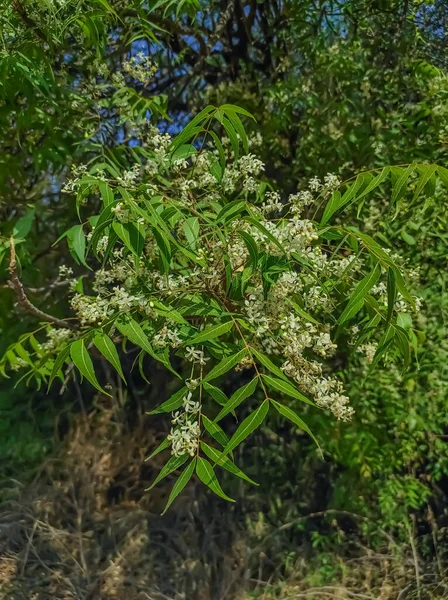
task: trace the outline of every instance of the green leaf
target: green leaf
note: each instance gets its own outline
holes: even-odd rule
[[[201,442],[201,448],[206,455],[216,464],[219,462],[219,466],[227,470],[233,474],[250,483],[258,486],[258,484],[250,478],[242,471],[226,456],[219,450],[208,445],[204,442]]]
[[[213,468],[209,462],[205,459],[201,457],[197,458],[196,473],[201,481],[213,492],[220,497],[230,502],[234,502],[234,500],[227,496],[223,491],[217,479]]]
[[[219,443],[224,447],[228,443],[229,439],[222,429],[217,423],[210,420],[204,415],[202,415],[202,422],[207,432]]]
[[[402,196],[405,193],[407,184],[410,176],[416,168],[416,164],[410,164],[404,171],[393,186],[393,189],[391,201],[392,204],[396,203]]]
[[[214,339],[223,335],[229,331],[233,326],[233,321],[228,321],[228,322],[216,325],[211,326],[200,332],[192,337],[188,339],[188,345],[194,345]]]
[[[188,388],[185,386],[179,390],[172,395],[169,399],[164,402],[157,408],[152,411],[145,413],[151,415],[170,412],[177,410],[182,404],[184,396],[188,393]]]
[[[258,265],[258,248],[256,243],[253,237],[248,233],[239,229],[237,232],[242,238],[247,248],[252,261],[253,269],[255,271]]]
[[[176,481],[169,496],[167,503],[161,515],[165,514],[172,503],[185,487],[191,478],[194,472],[196,464],[196,458],[194,458],[186,468],[180,475]]]
[[[143,331],[140,325],[132,318],[126,319],[118,319],[115,324],[118,330],[134,344],[140,347],[153,357],[155,354],[150,344],[146,335]]]
[[[184,464],[188,460],[189,456],[187,453],[181,456],[172,456],[168,461],[163,467],[156,478],[153,482],[150,487],[146,488],[145,491],[149,491],[159,482],[164,478],[176,470]]]
[[[108,335],[100,331],[96,331],[94,335],[93,340],[94,344],[104,357],[109,361],[116,370],[120,376],[122,380],[126,383],[126,381],[122,369],[118,353],[115,345]]]
[[[168,273],[170,268],[171,258],[171,248],[170,243],[168,239],[163,232],[160,231],[153,227],[153,234],[155,238],[159,252],[160,260],[160,268],[163,273]]]
[[[264,226],[253,217],[244,217],[244,220],[250,223],[256,228],[266,237],[272,242],[281,250],[283,254],[287,254],[285,250],[281,244]]]
[[[359,281],[354,290],[347,305],[338,320],[339,325],[341,325],[352,318],[362,307],[364,303],[364,298],[369,291],[377,282],[381,274],[381,268],[378,263],[372,271],[368,274],[360,281]]]
[[[426,165],[417,167],[422,173],[418,181],[414,194],[412,201],[414,202],[420,195],[422,191],[428,182],[434,174],[438,166],[433,164],[426,166]]]
[[[387,322],[390,322],[393,312],[397,294],[396,281],[396,277],[394,269],[388,269],[387,292],[388,303],[387,308]]]
[[[336,193],[333,194],[330,200],[327,204],[323,213],[321,221],[321,225],[325,225],[329,220],[334,213],[341,208],[346,204],[354,197],[356,193],[362,186],[364,182],[364,178],[362,175],[358,175],[356,181],[348,187],[342,198]]]
[[[209,383],[205,382],[203,385],[204,389],[208,392],[217,403],[221,405],[225,405],[229,400],[227,396],[218,388],[214,386]]]
[[[251,396],[254,392],[257,386],[258,382],[258,378],[256,376],[252,381],[246,384],[237,390],[231,397],[218,414],[214,421],[217,422],[221,420],[228,414],[236,408],[247,398]]]
[[[24,216],[19,219],[15,225],[13,231],[13,238],[25,238],[31,229],[34,220],[35,214],[35,209],[33,208],[27,212]]]
[[[319,447],[318,441],[314,435],[304,421],[292,410],[288,407],[274,400],[270,400],[280,414],[285,417],[292,422],[298,427],[308,433],[315,442],[318,447]]]
[[[88,266],[85,260],[86,240],[82,225],[76,225],[67,232],[67,236],[71,243],[75,254],[78,259],[79,259],[80,263],[87,267]]]
[[[257,358],[260,363],[264,366],[272,373],[283,379],[288,382],[288,378],[287,377],[280,368],[275,365],[267,356],[254,348],[251,349],[252,354]]]
[[[145,460],[145,462],[151,459],[158,454],[169,447],[171,443],[169,439],[167,437],[163,439],[163,440],[159,445]]]
[[[260,426],[267,414],[269,409],[269,401],[265,400],[260,406],[243,420],[224,449],[223,454],[226,455],[233,451],[238,445],[256,429]]]
[[[262,374],[262,379],[271,387],[289,396],[311,405],[315,406],[314,402],[313,402],[300,392],[291,384],[288,382],[274,378],[269,375]]]
[[[110,396],[100,385],[95,374],[92,361],[89,355],[83,339],[78,339],[70,345],[70,355],[75,365],[83,376],[98,390],[108,396]]]
[[[68,357],[70,353],[70,346],[65,346],[67,347],[63,348],[56,358],[54,362],[48,385],[48,389],[51,387],[52,383],[56,377],[59,373],[63,365]]]
[[[145,232],[142,226],[137,223],[136,224],[130,223],[122,223],[115,221],[112,226],[118,236],[130,252],[137,256],[139,258],[143,252],[145,240]]]
[[[101,199],[102,197],[104,207],[107,207],[114,203],[115,198],[114,197],[114,192],[106,182],[101,181],[98,185],[100,191]]]
[[[247,349],[243,349],[233,355],[225,358],[209,372],[203,380],[204,383],[216,378],[226,373],[242,360],[247,354]]]
[[[198,217],[190,217],[184,221],[183,225],[183,229],[188,243],[191,249],[196,250],[198,237],[199,236],[200,228],[199,221]]]

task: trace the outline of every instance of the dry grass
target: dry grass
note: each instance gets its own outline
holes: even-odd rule
[[[328,581],[316,580],[319,564],[305,562],[305,552],[297,548],[298,561],[287,569],[280,550],[287,525],[276,530],[250,531],[243,525],[246,517],[240,503],[230,505],[204,492],[193,483],[164,517],[160,516],[173,480],[147,493],[143,491],[154,478],[164,459],[159,457],[148,465],[143,459],[159,442],[145,420],[137,417],[130,426],[119,410],[101,405],[75,422],[59,452],[42,466],[32,485],[25,488],[16,482],[10,482],[7,501],[0,507],[0,600],[247,600],[255,597],[261,600],[289,600],[305,598],[311,600],[438,600],[448,597],[448,583],[439,569],[420,561],[416,570],[415,557],[410,549],[390,553],[390,543],[386,540],[385,553],[378,554],[359,546],[356,558],[341,558],[341,576]],[[416,572],[422,574],[417,585]]]

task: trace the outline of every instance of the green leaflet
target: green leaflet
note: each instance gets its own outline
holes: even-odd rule
[[[254,392],[257,386],[258,382],[258,378],[256,376],[252,381],[246,384],[240,388],[235,392],[224,406],[215,419],[214,418],[215,423],[219,421],[236,408],[247,398],[251,396]]]
[[[122,223],[115,221],[112,225],[115,232],[129,251],[139,258],[141,256],[145,242],[145,231],[142,226],[137,223]]]
[[[108,335],[101,331],[96,331],[93,338],[93,343],[101,353],[112,365],[116,370],[120,376],[122,380],[126,383],[126,381],[122,369],[118,353],[115,345]]]
[[[68,357],[70,353],[70,346],[65,346],[67,347],[63,348],[56,358],[54,362],[53,368],[50,377],[48,385],[48,390],[51,386],[51,385],[55,378],[59,373],[63,365]]]
[[[104,207],[106,207],[112,204],[115,200],[113,191],[110,187],[107,182],[100,181],[98,185],[100,192],[101,197],[103,201]]]
[[[262,377],[265,382],[271,387],[289,396],[299,400],[313,406],[315,406],[314,402],[313,402],[295,388],[293,385],[286,381],[277,379],[268,375],[263,374]]]
[[[428,182],[436,171],[437,165],[432,164],[427,166],[425,165],[419,165],[418,169],[422,172],[421,176],[419,177],[412,201],[414,202],[420,195],[422,191]]]
[[[202,331],[188,339],[188,345],[194,345],[211,340],[225,334],[232,329],[233,325],[233,321],[228,321],[228,322],[216,325],[211,326]]]
[[[179,374],[173,369],[167,357],[154,351],[146,335],[139,324],[133,319],[129,317],[125,319],[118,319],[115,323],[118,330],[134,344],[140,347],[152,357],[160,362],[171,372],[178,377],[181,378]]]
[[[216,477],[216,475],[212,466],[205,458],[199,457],[197,460],[196,473],[201,481],[218,496],[230,502],[234,502],[234,500],[225,494],[222,489]]]
[[[180,475],[176,481],[169,496],[167,503],[161,515],[165,514],[168,509],[172,503],[175,499],[185,487],[191,478],[194,472],[196,464],[196,458],[194,458],[186,468]]]
[[[100,385],[95,374],[92,361],[89,355],[83,339],[79,339],[70,345],[70,355],[75,365],[83,376],[97,389],[106,395],[110,396]]]
[[[160,481],[167,476],[180,467],[188,460],[189,456],[187,453],[179,457],[175,456],[171,456],[171,457],[161,470],[156,478],[153,482],[150,487],[146,488],[145,491],[149,491]]]
[[[179,390],[172,395],[169,399],[164,402],[158,407],[152,411],[146,413],[150,415],[171,412],[178,409],[182,404],[184,396],[188,393],[188,388],[185,386]]]
[[[153,357],[154,352],[150,344],[146,335],[143,331],[141,327],[134,319],[131,318],[127,320],[122,320],[118,319],[115,324],[118,330],[134,344],[140,347]]]
[[[204,383],[216,378],[226,373],[242,360],[247,354],[247,350],[243,349],[233,355],[225,358],[212,369],[203,380]]]
[[[261,364],[278,377],[288,382],[288,379],[279,367],[278,367],[265,355],[259,351],[251,347],[251,352],[258,360]]]
[[[416,168],[416,164],[411,164],[406,168],[402,174],[395,183],[393,187],[391,202],[393,204],[399,200],[405,192],[408,181],[410,176]]]
[[[35,209],[33,208],[27,212],[24,216],[19,219],[15,225],[13,230],[13,234],[14,238],[25,238],[31,229],[34,220],[35,214]]]
[[[67,232],[67,236],[71,244],[74,253],[76,258],[78,259],[80,263],[87,267],[88,266],[85,260],[86,240],[82,225],[76,225]]]
[[[250,257],[252,261],[252,265],[254,272],[257,268],[258,264],[258,247],[253,237],[248,233],[239,229],[237,232],[242,238],[248,250]]]
[[[267,399],[241,423],[224,449],[223,454],[226,455],[236,448],[244,439],[260,426],[267,414],[269,409],[269,401]]]
[[[359,281],[354,290],[347,305],[338,320],[339,325],[341,325],[352,318],[362,307],[364,303],[364,298],[369,291],[377,282],[381,274],[381,269],[378,263],[371,272],[360,281]]]
[[[387,296],[388,300],[387,311],[387,322],[389,323],[391,319],[393,312],[397,294],[396,279],[395,271],[391,267],[388,271],[387,288]]]
[[[226,456],[220,451],[208,445],[204,442],[201,442],[201,448],[206,455],[216,464],[219,462],[219,466],[227,470],[233,474],[245,480],[254,485],[259,485],[254,481],[250,478],[242,471]]]
[[[189,245],[192,250],[196,250],[197,242],[200,230],[199,220],[198,217],[190,217],[185,220],[183,224],[183,228],[185,236]]]
[[[205,390],[209,393],[216,402],[221,405],[225,405],[229,400],[227,396],[218,388],[206,382],[203,386]]]
[[[304,421],[292,410],[288,407],[274,400],[270,400],[280,414],[285,417],[292,422],[298,427],[302,429],[309,434],[311,438],[315,441],[316,445],[320,448],[318,442],[316,438]]]
[[[202,422],[206,430],[221,446],[225,447],[229,440],[228,436],[224,432],[221,427],[204,415],[202,415]]]
[[[171,442],[168,438],[164,438],[164,439],[159,445],[145,460],[145,462],[151,459],[158,454],[170,446]]]

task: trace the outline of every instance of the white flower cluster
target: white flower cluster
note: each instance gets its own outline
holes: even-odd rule
[[[176,411],[172,413],[172,426],[168,439],[171,443],[172,454],[175,456],[181,456],[187,453],[193,457],[197,452],[201,430],[198,420],[198,414],[200,413],[201,407],[199,402],[192,400],[193,391],[188,391],[184,397],[182,403],[183,411]]]
[[[146,85],[150,82],[157,69],[157,68],[152,62],[150,56],[146,55],[142,52],[139,52],[128,60],[123,62],[122,65],[123,71],[138,81]]]
[[[57,329],[53,328],[49,328],[46,332],[47,337],[47,341],[41,344],[41,350],[44,354],[52,352],[58,348],[71,337],[72,333],[71,329],[61,328]]]

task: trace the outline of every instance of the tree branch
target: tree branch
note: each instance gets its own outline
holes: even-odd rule
[[[8,282],[9,287],[15,292],[17,299],[17,303],[27,312],[43,320],[65,328],[73,328],[73,326],[67,322],[42,311],[33,305],[28,299],[23,286],[19,278],[17,270],[17,265],[15,245],[13,236],[10,239],[10,255],[9,272],[10,278]]]

